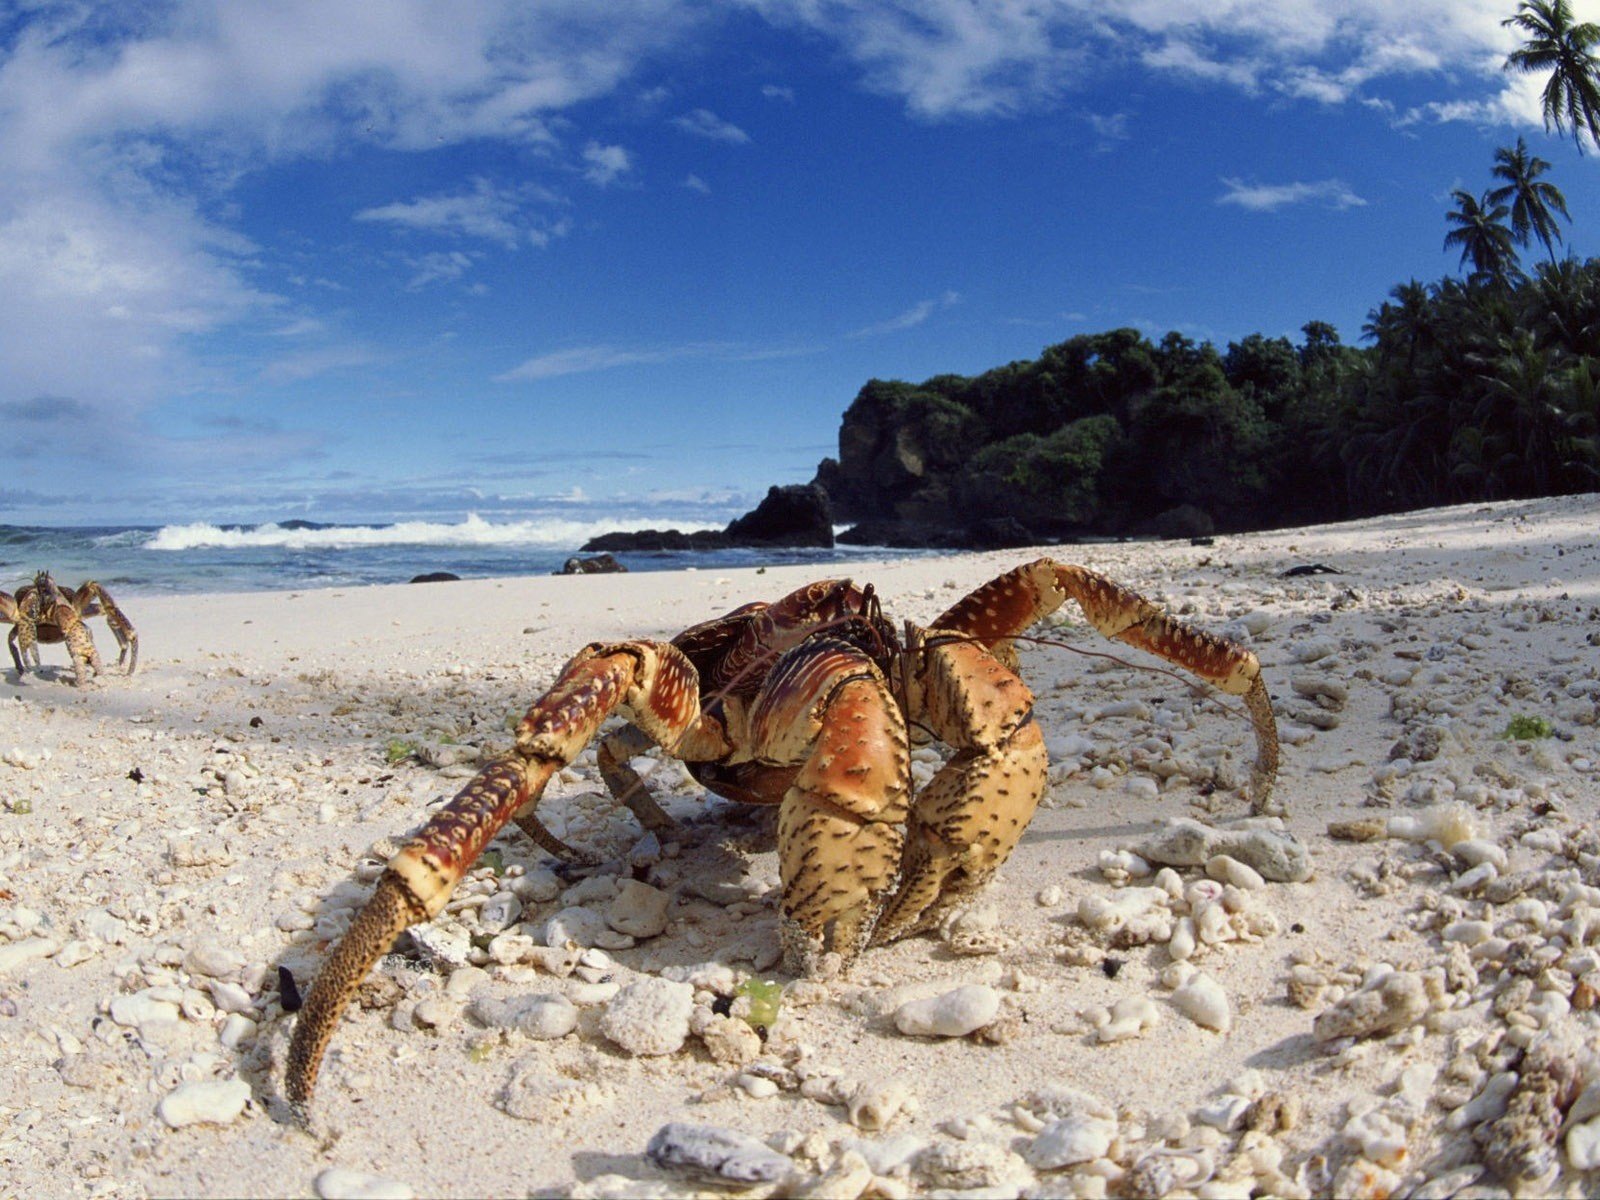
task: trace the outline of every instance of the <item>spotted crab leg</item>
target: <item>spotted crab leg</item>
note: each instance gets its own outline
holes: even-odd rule
[[[959,906],[986,885],[1011,854],[1032,819],[1047,782],[1048,761],[1042,734],[1032,716],[1033,696],[1020,677],[971,640],[942,638],[936,633],[926,643],[908,648],[913,668],[908,680],[908,705],[912,718],[957,752],[917,795],[911,807],[898,886],[873,934],[872,944],[882,944],[937,926],[946,913]]]
[[[668,644],[632,642],[590,645],[569,663],[550,691],[532,705],[518,727],[514,751],[486,766],[395,855],[379,880],[371,899],[327,958],[298,1017],[288,1055],[285,1093],[303,1122],[326,1048],[356,988],[402,930],[441,913],[458,883],[505,824],[514,819],[545,847],[572,853],[538,823],[533,812],[551,776],[570,763],[595,736],[605,718],[620,711],[661,746],[680,757],[716,758],[730,751],[720,725],[701,716],[696,672],[688,659]]]
[[[1044,558],[1013,569],[972,592],[935,621],[932,627],[973,636],[1010,667],[1017,661],[1010,641],[1071,598],[1102,635],[1141,648],[1185,669],[1226,693],[1242,696],[1254,727],[1257,749],[1251,784],[1252,810],[1266,813],[1279,764],[1279,742],[1271,704],[1256,655],[1228,640],[1174,620],[1149,600],[1089,569]]]
[[[125,666],[129,675],[135,673],[138,656],[138,637],[133,625],[115,603],[109,592],[92,579],[79,586],[72,599],[72,606],[80,617],[93,615],[96,603],[119,645],[119,666]]]
[[[17,670],[20,682],[24,667],[18,647],[18,627],[22,619],[19,607],[15,598],[7,592],[0,591],[0,621],[12,625],[8,635],[8,647]]]

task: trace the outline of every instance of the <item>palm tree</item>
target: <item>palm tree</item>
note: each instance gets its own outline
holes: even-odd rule
[[[1445,248],[1461,247],[1460,266],[1471,260],[1474,274],[1492,280],[1504,281],[1518,268],[1512,232],[1504,223],[1510,210],[1505,204],[1493,204],[1487,194],[1479,200],[1461,188],[1451,192],[1458,208],[1447,214],[1447,219],[1457,225],[1447,235],[1444,241]]]
[[[1501,23],[1527,34],[1526,45],[1510,54],[1503,66],[1523,72],[1552,72],[1541,97],[1546,130],[1570,131],[1582,154],[1584,134],[1600,146],[1600,60],[1596,59],[1595,48],[1600,45],[1600,25],[1588,22],[1575,25],[1568,0],[1520,0],[1516,13]]]
[[[1571,222],[1563,193],[1552,184],[1538,178],[1551,167],[1547,161],[1529,153],[1523,138],[1519,136],[1515,148],[1498,148],[1495,153],[1494,177],[1507,181],[1505,185],[1488,193],[1487,199],[1493,204],[1504,204],[1509,201],[1512,233],[1518,244],[1528,246],[1533,236],[1545,244],[1552,264],[1556,261],[1552,245],[1561,238],[1555,219],[1555,212]]]

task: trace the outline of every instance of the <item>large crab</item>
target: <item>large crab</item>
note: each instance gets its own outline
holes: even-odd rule
[[[137,667],[138,641],[136,630],[105,589],[91,579],[74,588],[55,583],[48,571],[38,572],[33,583],[22,586],[14,597],[0,590],[0,621],[12,624],[7,643],[21,682],[29,660],[35,669],[40,670],[39,643],[66,643],[78,687],[86,684],[90,670],[99,675],[103,667],[86,619],[102,615],[119,643],[119,663],[131,676]]]
[[[514,749],[485,767],[390,860],[370,899],[326,960],[299,1014],[288,1056],[286,1092],[303,1120],[328,1041],[354,991],[401,931],[440,914],[460,879],[509,820],[559,858],[580,857],[545,828],[534,811],[546,784],[590,743],[613,713],[630,721],[596,747],[605,783],[650,827],[669,822],[626,762],[651,744],[682,760],[699,783],[729,799],[777,806],[784,967],[795,974],[828,973],[848,964],[865,949],[928,929],[988,882],[1020,840],[1046,787],[1047,761],[1029,690],[1017,674],[1013,640],[1071,598],[1101,633],[1159,655],[1226,692],[1243,696],[1257,736],[1251,795],[1254,810],[1265,811],[1279,760],[1275,721],[1256,655],[1222,638],[1185,626],[1137,594],[1087,569],[1042,558],[1002,575],[963,598],[924,630],[907,622],[901,638],[883,617],[873,590],[844,580],[815,582],[771,604],[752,603],[662,642],[594,643],[581,650],[518,724]],[[934,738],[953,749],[947,763],[918,793],[912,789],[909,744]]]

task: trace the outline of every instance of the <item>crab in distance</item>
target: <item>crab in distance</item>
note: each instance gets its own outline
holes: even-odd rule
[[[91,617],[103,616],[120,646],[118,664],[133,674],[137,666],[138,642],[136,630],[105,589],[95,581],[86,581],[75,588],[55,583],[48,571],[38,572],[33,583],[22,586],[14,596],[0,590],[0,621],[12,624],[7,643],[21,682],[29,661],[37,672],[40,668],[39,644],[66,643],[78,687],[86,684],[91,670],[97,675],[104,669],[86,621]]]

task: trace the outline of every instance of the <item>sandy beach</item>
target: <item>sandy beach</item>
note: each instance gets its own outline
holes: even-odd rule
[[[740,1018],[742,981],[779,979],[774,823],[765,813],[710,798],[669,761],[649,781],[680,830],[656,838],[606,793],[590,751],[554,780],[540,811],[554,833],[604,859],[598,868],[562,867],[514,828],[501,836],[440,919],[401,939],[336,1033],[306,1132],[291,1120],[281,1085],[292,1018],[282,1011],[280,966],[305,988],[396,845],[509,740],[508,727],[585,641],[657,637],[816,577],[813,567],[554,577],[292,593],[122,598],[141,643],[140,670],[75,688],[63,646],[44,646],[44,674],[0,682],[0,1196],[690,1195],[744,1184],[764,1195],[1585,1196],[1600,1187],[1600,649],[1600,495],[1427,511],[1343,525],[1181,542],[1103,545],[851,565],[896,619],[929,620],[979,583],[1042,552],[1091,567],[1261,656],[1285,744],[1276,794],[1287,817],[1241,826],[1253,741],[1235,700],[1200,699],[1137,652],[1102,641],[1074,610],[1041,633],[1121,662],[1042,644],[1020,648],[1053,764],[1046,800],[1018,849],[976,908],[943,931],[870,951],[842,978],[791,984],[764,1041]],[[1197,862],[1174,862],[1171,820],[1216,832]],[[937,1030],[902,1032],[918,1013]]]

